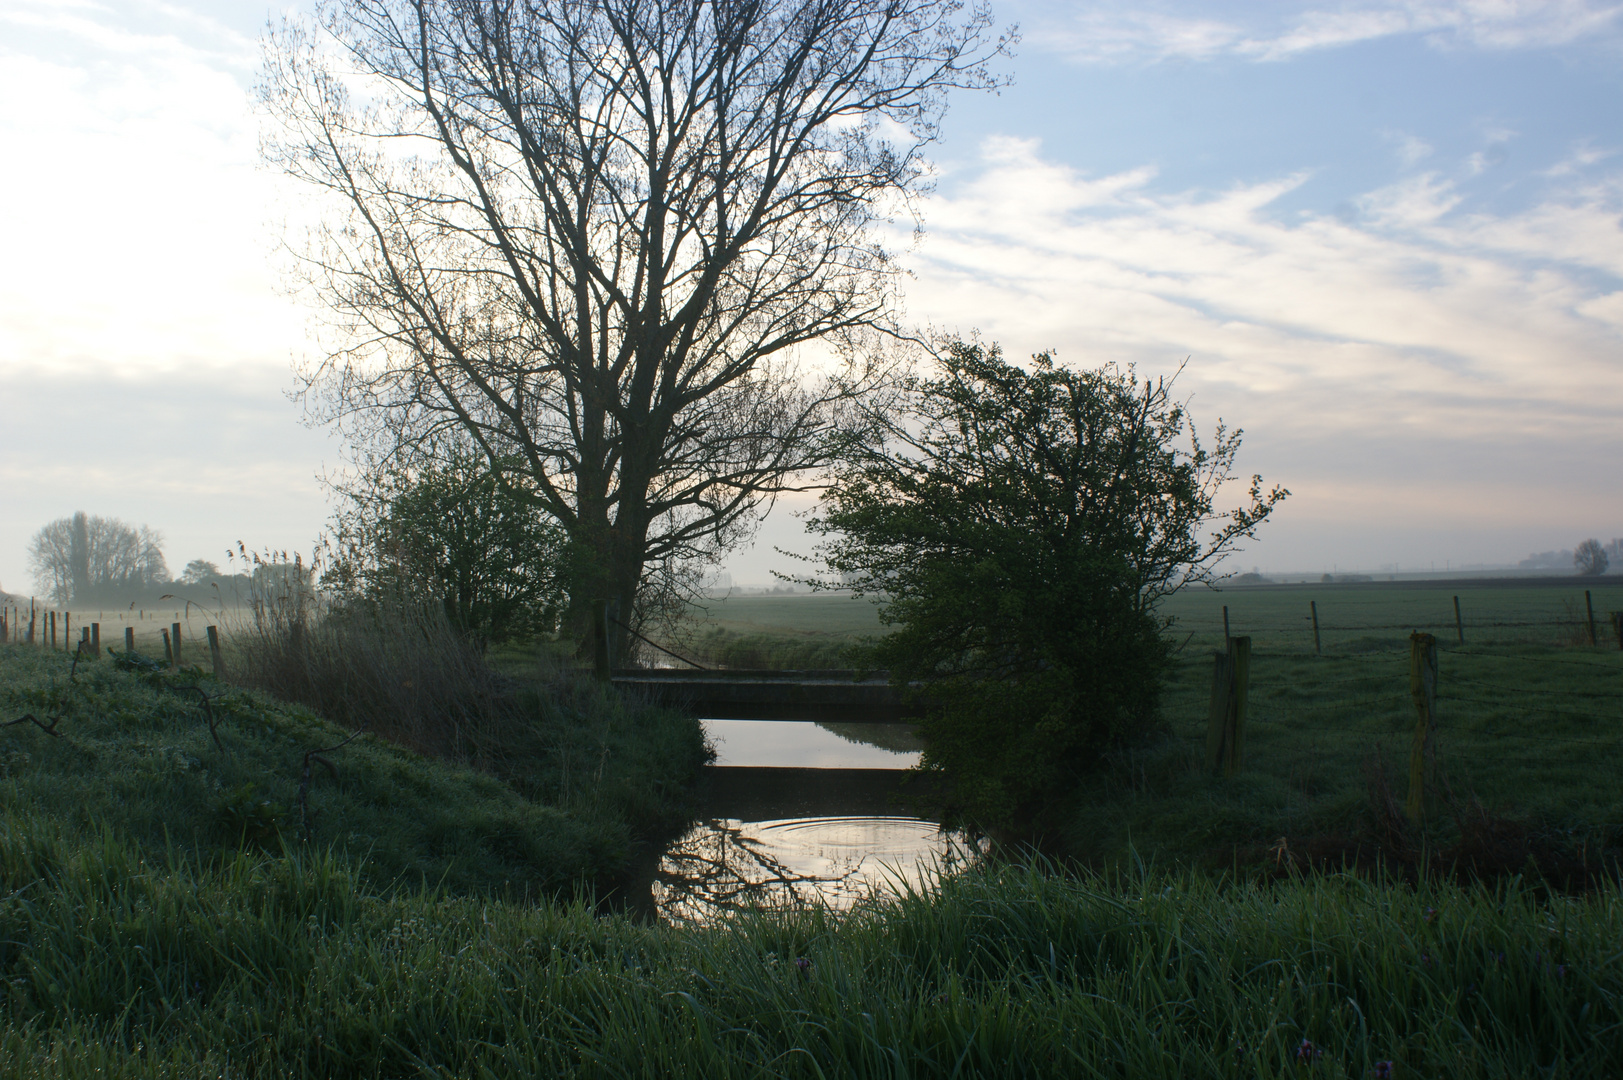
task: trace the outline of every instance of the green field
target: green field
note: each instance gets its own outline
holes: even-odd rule
[[[1313,641],[1310,603],[1317,603],[1323,649],[1357,650],[1373,643],[1402,640],[1413,630],[1433,632],[1451,642],[1456,639],[1453,597],[1458,596],[1467,643],[1535,643],[1565,645],[1586,642],[1584,591],[1590,590],[1599,638],[1616,649],[1618,640],[1610,628],[1609,612],[1623,611],[1623,579],[1607,576],[1599,579],[1488,579],[1447,582],[1339,583],[1189,589],[1174,596],[1161,609],[1174,620],[1172,633],[1180,643],[1193,631],[1192,648],[1208,648],[1221,644],[1224,606],[1228,607],[1231,633],[1252,635],[1257,649],[1312,652]],[[736,634],[776,635],[795,640],[849,640],[885,631],[872,600],[825,592],[787,596],[733,596],[693,606],[694,632],[721,630]]]
[[[1324,584],[1191,590],[1166,603],[1179,651],[1162,706],[1169,737],[1122,756],[1116,767],[1079,780],[1070,826],[1052,840],[1065,853],[1092,861],[1119,861],[1134,849],[1207,866],[1264,860],[1279,847],[1331,856],[1377,847],[1381,822],[1372,819],[1372,785],[1384,762],[1384,782],[1401,803],[1416,712],[1409,694],[1409,634],[1431,632],[1441,641],[1438,758],[1446,788],[1435,794],[1426,830],[1413,830],[1406,843],[1459,853],[1463,842],[1495,847],[1482,861],[1515,862],[1534,850],[1582,861],[1623,855],[1623,655],[1606,615],[1623,607],[1623,583],[1589,584],[1599,644],[1590,647],[1582,581]],[[871,603],[834,596],[734,598],[713,610],[714,626],[785,643],[847,641],[881,630]],[[1245,766],[1233,780],[1211,777],[1203,766],[1213,650],[1221,646],[1225,605],[1231,633],[1253,638]],[[1315,654],[1310,602],[1318,606],[1321,651]],[[1465,644],[1459,644],[1452,598],[1459,595]]]

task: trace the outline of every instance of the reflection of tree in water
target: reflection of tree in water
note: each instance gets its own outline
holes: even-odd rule
[[[818,721],[817,726],[851,743],[876,747],[896,753],[917,753],[925,748],[924,740],[917,733],[916,726],[909,724],[883,723],[861,723]]]
[[[710,922],[732,913],[766,907],[809,905],[848,907],[869,893],[875,881],[912,871],[918,859],[948,867],[963,860],[964,851],[949,838],[926,832],[934,826],[913,819],[852,818],[778,822],[707,821],[667,848],[652,890],[660,915],[673,921]],[[792,834],[798,829],[838,828],[843,825],[854,830],[887,826],[915,831],[911,851],[874,851],[875,844],[828,841],[816,845],[816,857],[806,858],[811,849],[794,850]],[[828,848],[844,849],[831,855]]]

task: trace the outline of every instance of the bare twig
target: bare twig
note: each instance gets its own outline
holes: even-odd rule
[[[49,724],[44,723],[32,714],[26,714],[18,719],[0,724],[0,727],[8,727],[31,722],[53,737],[61,737],[61,733],[55,730],[57,723],[61,719],[61,715],[51,716]]]
[[[367,731],[364,724],[339,743],[330,747],[310,750],[303,755],[301,779],[298,798],[301,821],[301,836],[307,842],[310,838],[309,818],[307,803],[313,764],[318,763],[325,767],[336,782],[339,778],[339,772],[336,766],[324,756],[343,748]]]
[[[194,691],[198,693],[205,713],[210,734],[217,748],[223,751],[224,747],[217,733],[218,721],[212,710],[211,700],[221,695],[210,696],[201,686],[193,685],[178,686],[171,688],[177,691]]]
[[[16,720],[0,723],[0,727],[9,727],[31,722],[52,737],[61,737],[61,733],[55,730],[64,713],[57,712],[48,716],[49,723],[44,722],[32,714],[26,714]],[[82,651],[87,643],[81,640],[75,650],[72,664],[70,668],[70,683],[76,682],[76,667]]]
[[[705,666],[680,655],[652,641],[619,619],[611,615],[609,620],[623,629],[632,636],[651,646],[661,652],[700,670],[709,670]]]

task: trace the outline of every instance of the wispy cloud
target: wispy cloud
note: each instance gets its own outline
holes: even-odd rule
[[[1322,507],[1341,490],[1343,518],[1375,520],[1399,490],[1420,491],[1441,472],[1460,485],[1449,505],[1474,506],[1478,525],[1503,515],[1514,472],[1554,473],[1553,483],[1526,479],[1521,493],[1541,506],[1584,486],[1618,487],[1601,463],[1623,452],[1616,420],[1623,407],[1623,181],[1555,192],[1530,210],[1505,217],[1474,212],[1448,180],[1430,172],[1364,195],[1353,218],[1280,212],[1278,198],[1309,179],[1299,174],[1213,193],[1159,190],[1144,170],[1097,178],[1047,162],[1031,142],[989,142],[978,174],[929,205],[910,314],[945,331],[980,330],[1018,355],[1055,347],[1063,361],[1086,365],[1112,360],[1138,363],[1146,373],[1165,372],[1192,356],[1185,382],[1208,420],[1220,414],[1260,434],[1262,472],[1317,492]]]
[[[1036,19],[1037,29],[1028,39],[1084,63],[1196,59],[1233,55],[1260,61],[1282,61],[1305,53],[1396,36],[1417,36],[1441,48],[1519,49],[1563,45],[1591,37],[1615,37],[1623,26],[1623,5],[1583,0],[1400,0],[1394,3],[1356,4],[1330,9],[1303,4],[1276,16],[1258,5],[1241,5],[1216,15],[1208,4],[1186,13],[1175,8],[1149,11],[1138,5],[1090,4],[1074,6],[1062,16],[1049,11]]]

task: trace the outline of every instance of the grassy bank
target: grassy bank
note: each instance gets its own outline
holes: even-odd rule
[[[584,906],[520,905],[415,890],[381,898],[361,884],[375,875],[331,851],[239,855],[212,863],[136,850],[107,835],[65,840],[51,825],[10,812],[0,819],[0,993],[5,1016],[0,1055],[12,1077],[230,1076],[234,1077],[701,1076],[1604,1077],[1623,1069],[1623,900],[1616,888],[1552,901],[1524,888],[1388,887],[1344,876],[1222,887],[1206,877],[1157,873],[1066,879],[1032,870],[983,871],[943,882],[938,894],[874,902],[843,919],[815,911],[749,917],[725,928],[683,929],[594,917]]]
[[[170,849],[208,860],[245,849],[278,850],[286,843],[329,849],[364,861],[371,885],[438,883],[450,890],[541,894],[611,883],[631,865],[637,846],[684,820],[683,793],[705,758],[702,733],[691,719],[631,705],[587,683],[514,684],[511,704],[525,709],[525,755],[508,764],[507,782],[485,771],[429,757],[368,733],[341,747],[352,731],[329,722],[307,708],[217,682],[196,668],[174,673],[135,658],[125,665],[112,657],[73,665],[68,654],[24,646],[0,646],[0,719],[40,718],[0,730],[0,812],[36,814],[73,832],[94,835],[107,828],[147,853]]]

